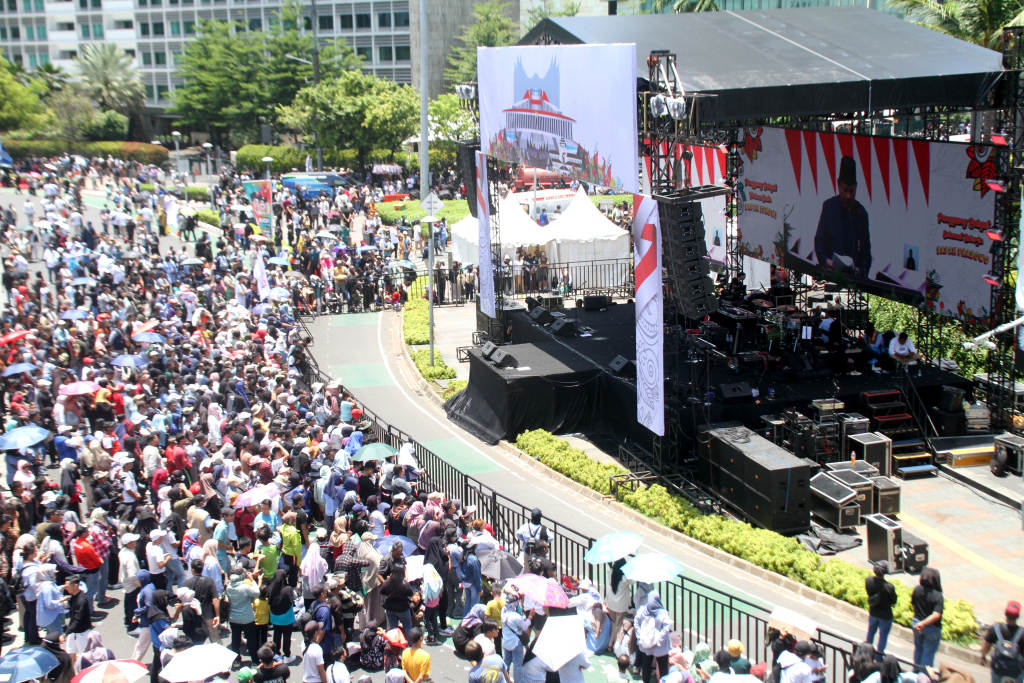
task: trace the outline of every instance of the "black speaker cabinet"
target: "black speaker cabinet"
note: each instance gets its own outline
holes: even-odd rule
[[[599,311],[610,304],[611,296],[603,295],[584,296],[584,311]]]
[[[724,402],[728,404],[742,403],[753,401],[753,396],[750,386],[745,382],[733,383],[721,384],[719,388]]]
[[[518,364],[514,357],[503,350],[497,349],[490,358],[498,368],[511,367],[517,367]]]
[[[747,487],[743,504],[743,510],[749,521],[765,529],[787,534],[799,533],[807,530],[810,526],[810,505],[809,494],[805,488],[802,497],[785,500],[770,500]]]
[[[542,325],[550,323],[554,321],[554,318],[549,310],[540,306],[536,306],[529,314],[530,318],[535,322]]]
[[[488,341],[481,348],[481,354],[484,359],[490,360],[492,356],[495,352],[497,350],[497,346],[492,342]]]
[[[550,328],[556,335],[567,337],[572,337],[576,336],[577,332],[576,326],[572,321],[565,318],[561,318],[551,323]]]
[[[622,356],[617,356],[609,363],[609,367],[612,371],[615,374],[622,377],[636,377],[636,367],[634,362],[629,360]]]

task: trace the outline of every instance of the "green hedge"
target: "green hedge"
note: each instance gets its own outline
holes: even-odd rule
[[[377,204],[378,213],[384,224],[393,225],[400,223],[404,215],[411,223],[427,215],[425,211],[419,206],[419,200],[411,199],[403,203],[382,202]],[[436,217],[445,217],[450,227],[470,214],[467,200],[448,200],[443,202],[444,206]]]
[[[168,150],[162,146],[135,142],[69,142],[57,140],[9,140],[4,143],[5,149],[14,158],[37,157],[55,157],[67,153],[81,155],[87,157],[103,157],[110,156],[124,160],[137,161],[141,163],[159,165],[168,160]]]
[[[411,296],[403,309],[403,323],[405,343],[409,345],[420,345],[429,343],[429,312],[428,303],[425,298]],[[416,282],[410,289],[414,291],[419,289]],[[426,277],[418,278],[425,281]]]
[[[271,164],[271,170],[275,173],[286,173],[294,171],[305,172],[306,156],[310,156],[314,169],[316,162],[316,153],[314,149],[302,150],[293,147],[261,145],[245,145],[236,152],[236,168],[265,169],[266,165],[262,158],[270,155],[274,160]],[[357,156],[355,152],[350,150],[328,150],[323,150],[325,167],[336,168],[342,167],[351,168],[357,164]]]
[[[220,218],[218,212],[210,210],[199,210],[197,213],[197,217],[199,221],[206,223],[214,227],[220,227]]]
[[[824,560],[817,554],[805,549],[798,540],[716,515],[702,515],[684,499],[670,494],[663,486],[656,485],[625,493],[622,503],[661,524],[714,547],[863,609],[868,607],[864,583],[870,572],[839,559]],[[522,432],[516,439],[517,447],[556,471],[601,493],[609,493],[609,475],[623,473],[625,469],[617,465],[595,463],[581,450],[543,430]],[[972,605],[963,599],[946,599],[943,615],[943,640],[967,645],[976,641],[978,626]],[[910,603],[911,591],[902,581],[894,581],[899,599],[893,613],[897,623],[910,627],[913,613]]]
[[[416,366],[423,378],[429,381],[440,379],[446,380],[455,379],[456,375],[455,369],[446,364],[439,350],[435,348],[434,357],[434,366],[429,365],[430,355],[429,349],[421,349],[412,353],[412,358]]]
[[[460,380],[456,379],[448,382],[447,386],[441,393],[441,399],[445,401],[448,400],[465,389],[468,383],[467,380]]]
[[[209,192],[207,187],[198,187],[188,186],[185,188],[187,199],[199,201],[209,201]],[[155,191],[155,185],[147,183],[142,183],[140,186],[141,190],[153,192]],[[165,191],[172,189],[172,187],[164,186]]]

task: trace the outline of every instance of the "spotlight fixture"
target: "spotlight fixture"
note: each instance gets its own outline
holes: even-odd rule
[[[1003,241],[1004,237],[1004,232],[1000,229],[993,228],[986,230],[986,236],[995,241]]]
[[[1008,146],[1008,141],[1005,135],[1001,134],[996,134],[994,133],[990,135],[990,141],[993,145],[1004,146]]]
[[[1004,181],[990,179],[986,181],[987,187],[991,190],[997,192],[1005,192],[1006,189]]]
[[[687,147],[685,147],[681,154],[683,160],[690,161],[693,157],[693,152]]]
[[[669,111],[667,102],[667,98],[662,95],[658,95],[651,98],[650,103],[652,113],[657,117],[669,116]]]
[[[968,341],[963,343],[963,348],[968,351],[973,350],[976,348],[976,344],[972,342]]]
[[[1002,282],[1001,278],[991,273],[987,273],[983,279],[992,286],[997,287],[1001,286]]]

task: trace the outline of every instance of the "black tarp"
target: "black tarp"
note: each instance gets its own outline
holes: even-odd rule
[[[981,103],[1002,73],[1000,54],[877,11],[857,6],[619,16],[546,18],[520,41],[521,45],[535,44],[544,34],[564,44],[636,43],[638,78],[648,77],[647,59],[652,50],[669,50],[677,55],[677,69],[685,91],[716,95],[702,100],[701,119],[710,122],[931,106],[971,106]]]

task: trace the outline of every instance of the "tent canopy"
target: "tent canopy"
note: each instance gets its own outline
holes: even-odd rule
[[[547,227],[553,232],[551,236],[554,252],[548,251],[549,258],[558,263],[574,263],[590,261],[602,261],[629,257],[629,233],[611,222],[593,203],[584,191],[580,190],[564,212]]]
[[[638,77],[647,78],[647,60],[652,50],[669,50],[677,54],[677,68],[684,91],[716,95],[701,100],[701,120],[711,122],[793,115],[797,116],[929,106],[973,106],[983,101],[1002,73],[1001,54],[859,5],[780,9],[621,16],[555,17],[544,19],[518,43],[529,46],[549,41],[564,44],[636,43]]]

